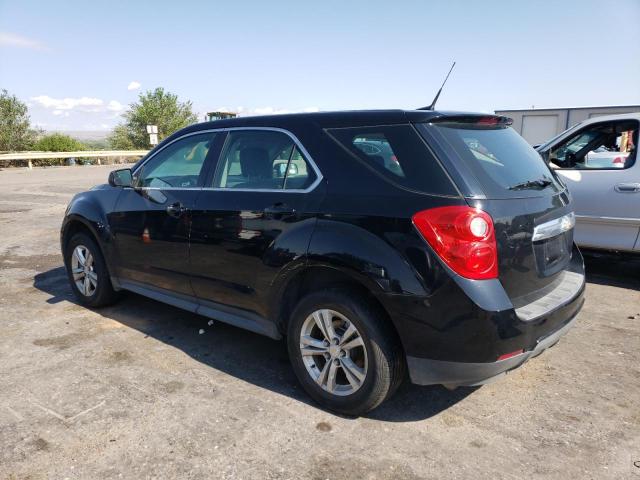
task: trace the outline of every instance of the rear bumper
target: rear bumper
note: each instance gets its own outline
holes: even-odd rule
[[[407,362],[412,383],[422,385],[442,384],[449,387],[466,386],[474,386],[488,383],[523,365],[526,361],[538,355],[548,348],[556,344],[563,335],[575,324],[576,316],[582,307],[584,301],[583,292],[566,307],[571,307],[568,320],[558,329],[540,338],[536,342],[535,347],[518,355],[501,361],[476,363],[434,360],[420,357],[407,356]]]

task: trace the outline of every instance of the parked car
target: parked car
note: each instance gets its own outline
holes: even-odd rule
[[[630,253],[640,253],[640,166],[637,161],[637,150],[640,113],[596,117],[580,123],[537,148],[540,153],[567,185],[573,198],[576,217],[575,239],[578,245],[585,248]]]
[[[408,372],[411,381],[419,385],[443,384],[449,387],[483,384],[517,367],[556,343],[573,324],[583,303],[584,275],[582,256],[573,243],[573,209],[568,193],[537,153],[510,127],[507,117],[426,111],[389,111],[318,113],[230,119],[194,125],[171,135],[131,169],[112,171],[108,184],[74,196],[67,209],[61,229],[61,245],[71,287],[80,304],[96,308],[116,301],[118,291],[127,290],[276,339],[285,337],[294,373],[309,395],[327,409],[349,414],[361,414],[376,407],[394,392]],[[297,162],[295,169],[280,167],[284,159]]]

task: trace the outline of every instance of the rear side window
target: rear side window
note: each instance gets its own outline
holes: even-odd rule
[[[353,155],[386,179],[396,184],[409,189],[426,193],[444,195],[457,195],[455,188],[438,162],[411,125],[394,125],[392,126],[379,126],[329,129],[328,133]]]
[[[487,195],[501,198],[519,195],[524,190],[544,190],[548,188],[558,190],[562,188],[557,182],[554,175],[540,156],[520,135],[507,125],[495,123],[445,121],[432,124],[473,173],[480,182]]]

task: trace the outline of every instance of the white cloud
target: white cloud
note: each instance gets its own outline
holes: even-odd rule
[[[107,112],[105,111],[118,113],[124,110],[125,106],[121,103],[115,100],[106,101],[99,98],[87,97],[77,97],[55,98],[44,95],[33,97],[29,98],[35,105],[52,110],[53,115],[59,116],[64,112],[74,111],[94,113]]]
[[[112,100],[108,103],[107,108],[107,110],[115,112],[119,112],[123,110],[124,106],[119,102],[114,100]]]
[[[126,89],[130,91],[139,89],[141,86],[140,82],[135,81],[131,81]]]
[[[31,97],[31,100],[36,103],[45,108],[52,108],[56,110],[68,110],[77,109],[85,111],[100,111],[104,105],[104,101],[100,99],[90,97],[68,98],[57,99],[44,95],[35,97]]]
[[[41,51],[46,51],[50,50],[47,46],[40,42],[36,40],[25,37],[11,33],[7,32],[0,32],[0,47],[11,47],[22,48]]]
[[[275,108],[270,106],[254,108],[247,108],[240,106],[235,108],[229,109],[226,107],[220,107],[215,111],[227,111],[236,113],[240,116],[272,115],[294,113],[300,113],[302,112],[307,113],[318,112],[321,110],[317,107],[307,107],[300,109],[289,109]]]

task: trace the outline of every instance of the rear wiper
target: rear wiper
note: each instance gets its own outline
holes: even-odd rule
[[[537,189],[543,189],[552,184],[551,180],[545,178],[541,178],[543,179],[530,180],[520,183],[514,185],[507,188],[510,190]]]

